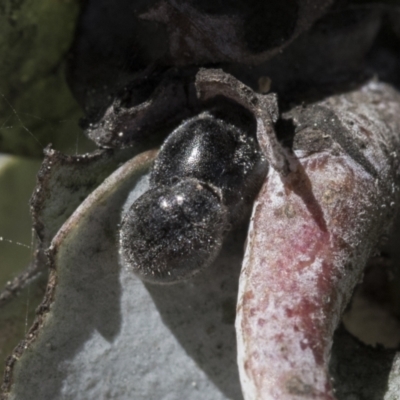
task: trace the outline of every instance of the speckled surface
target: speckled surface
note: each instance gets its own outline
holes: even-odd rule
[[[66,399],[95,399],[102,398],[125,399],[238,399],[242,399],[237,370],[234,326],[236,291],[244,238],[243,232],[232,234],[230,251],[225,251],[208,272],[189,282],[176,285],[157,286],[145,285],[127,268],[119,264],[117,246],[118,240],[117,227],[126,198],[131,202],[147,187],[146,178],[138,179],[146,170],[130,161],[117,171],[82,204],[53,240],[51,254],[54,269],[51,275],[48,296],[49,312],[43,311],[40,330],[31,332],[33,339],[15,366],[9,399],[30,400],[33,392],[37,398]]]

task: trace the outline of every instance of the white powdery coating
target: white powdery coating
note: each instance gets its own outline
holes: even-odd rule
[[[238,279],[242,257],[242,242],[235,242],[218,258],[214,267],[190,281],[174,285],[146,285],[132,273],[128,267],[121,265],[118,256],[118,236],[117,227],[121,219],[121,209],[127,210],[132,202],[146,190],[148,180],[143,170],[133,159],[110,176],[76,211],[53,241],[53,255],[58,281],[50,311],[46,315],[36,339],[25,351],[15,366],[14,383],[8,399],[31,400],[33,392],[36,399],[89,400],[105,399],[132,400],[179,400],[186,399],[241,400],[242,396],[236,364],[236,349],[234,325],[234,313]]]
[[[120,275],[120,281],[123,289],[121,300],[121,316],[122,324],[115,340],[109,341],[97,330],[85,341],[84,346],[72,359],[58,366],[65,376],[60,393],[60,399],[96,399],[100,397],[114,399],[146,399],[178,400],[182,398],[203,399],[204,393],[214,399],[223,400],[227,398],[188,354],[170,330],[168,326],[164,324],[151,296],[141,281],[132,274],[128,268],[122,268]]]
[[[397,354],[394,359],[389,377],[388,385],[388,389],[385,395],[383,400],[398,400],[400,391],[400,353],[397,353]]]
[[[150,177],[148,173],[140,178],[133,189],[129,194],[126,201],[123,206],[122,209],[122,216],[124,216],[129,210],[129,209],[134,202],[138,198],[146,192],[149,189]]]
[[[353,174],[361,176],[368,185],[360,185],[364,191],[374,187],[374,180],[350,160],[345,169],[339,162],[347,163],[344,158],[324,163],[323,170],[308,173],[313,185],[313,193],[318,200],[325,199],[331,209],[324,209],[324,203],[320,201],[323,216],[320,222],[324,220],[328,230],[324,233],[310,214],[301,198],[292,192],[285,196],[285,188],[278,174],[272,172],[256,206],[251,229],[256,229],[257,235],[251,234],[244,261],[241,284],[239,290],[239,309],[237,321],[239,348],[239,366],[245,393],[251,393],[246,399],[268,399],[279,400],[299,398],[332,399],[327,367],[330,345],[329,341],[338,322],[342,308],[349,298],[349,287],[354,287],[360,277],[362,266],[369,255],[370,240],[359,241],[357,236],[365,231],[351,224],[349,233],[341,230],[334,219],[349,218],[367,205],[358,197],[348,204],[347,215],[340,215],[335,211],[341,209],[341,195],[339,190],[334,194],[334,188]],[[261,216],[267,222],[264,229],[255,220]],[[360,196],[361,187],[351,187]],[[337,243],[340,237],[344,241],[341,249]],[[318,161],[319,156],[313,156],[314,161]],[[335,301],[337,308],[331,306]],[[279,201],[284,196],[285,202]]]
[[[328,371],[328,365],[333,334],[354,287],[361,278],[364,266],[379,237],[390,224],[390,218],[395,215],[390,208],[396,199],[398,190],[395,184],[398,162],[394,153],[399,147],[397,134],[399,125],[381,122],[389,114],[400,115],[399,95],[384,85],[371,83],[358,92],[333,97],[321,103],[335,111],[345,128],[351,131],[360,151],[376,172],[375,176],[365,170],[361,159],[360,164],[336,146],[335,150],[322,152],[298,159],[299,153],[292,158],[291,165],[298,165],[297,171],[284,180],[272,169],[254,207],[240,282],[236,325],[238,340],[238,363],[245,400],[283,400],[306,399],[331,400],[335,399]]]

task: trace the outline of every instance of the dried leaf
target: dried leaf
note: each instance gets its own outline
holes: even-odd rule
[[[286,120],[292,123],[295,133],[293,140],[295,153],[291,157],[293,172],[283,179],[272,169],[255,204],[240,281],[237,319],[239,368],[245,399],[335,399],[328,370],[328,366],[334,331],[368,260],[381,235],[386,232],[394,218],[399,190],[399,163],[397,155],[400,143],[399,135],[400,95],[389,86],[375,82],[371,82],[355,91],[331,97],[319,103],[294,109],[285,115]]]
[[[205,273],[188,282],[170,286],[144,284],[127,268],[118,263],[118,225],[121,219],[121,209],[126,209],[146,188],[146,179],[143,175],[154,157],[154,151],[142,154],[127,162],[92,193],[63,226],[52,242],[49,257],[52,269],[46,296],[40,308],[37,319],[27,336],[9,359],[3,394],[4,399],[30,399],[33,392],[39,398],[53,398],[96,399],[105,395],[119,399],[180,398],[201,399],[241,399],[241,392],[237,373],[234,322],[238,276],[243,255],[244,230],[234,233],[216,263]]]
[[[238,1],[221,3],[202,1],[196,1],[162,0],[140,16],[140,18],[165,24],[169,42],[169,56],[173,61],[174,65],[203,65],[208,63],[227,62],[233,62],[247,64],[258,64],[275,55],[302,32],[310,28],[313,22],[324,14],[333,1],[308,1],[286,0],[279,2],[266,2],[254,1],[244,2]]]

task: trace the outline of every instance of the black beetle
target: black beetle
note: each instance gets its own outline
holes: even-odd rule
[[[122,258],[143,280],[161,283],[169,283],[189,278],[211,264],[220,251],[226,233],[239,221],[244,218],[267,172],[268,164],[259,147],[255,134],[255,119],[243,111],[215,107],[185,121],[169,135],[162,147],[152,169],[150,177],[150,189],[134,202],[122,221],[120,237]]]

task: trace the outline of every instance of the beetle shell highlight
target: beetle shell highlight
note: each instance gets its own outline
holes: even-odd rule
[[[267,165],[256,140],[251,119],[246,115],[228,113],[216,109],[205,112],[182,123],[167,139],[162,147],[151,172],[150,189],[133,203],[122,223],[121,232],[121,254],[123,259],[143,280],[161,283],[169,283],[189,278],[211,264],[219,253],[224,239],[231,226],[240,221],[245,217],[267,171]]]

